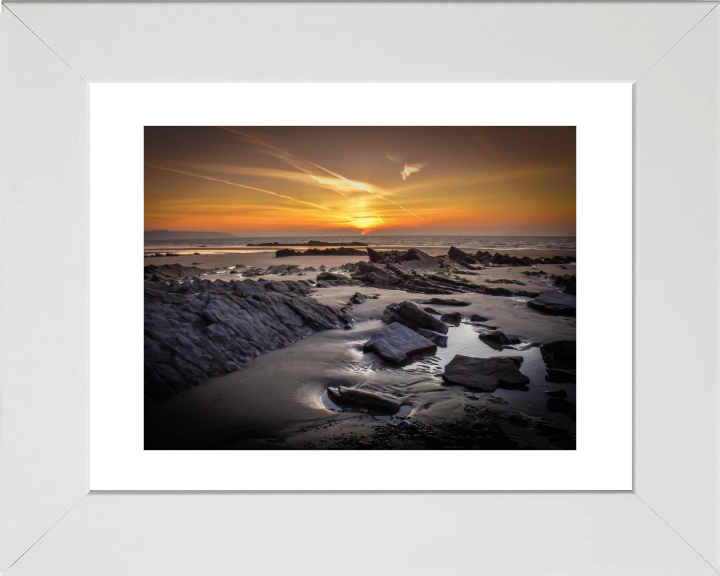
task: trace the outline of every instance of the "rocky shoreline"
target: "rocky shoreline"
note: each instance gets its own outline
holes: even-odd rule
[[[412,366],[417,358],[431,358],[448,346],[448,328],[464,325],[474,326],[476,341],[501,352],[503,356],[454,354],[439,375],[445,387],[483,394],[481,419],[476,411],[478,403],[465,404],[449,421],[398,416],[404,400],[381,390],[363,390],[350,383],[328,384],[323,390],[349,420],[304,427],[305,431],[277,437],[273,444],[273,433],[252,433],[245,441],[221,441],[224,446],[251,449],[292,440],[290,448],[363,449],[397,447],[420,449],[445,449],[540,448],[567,449],[574,446],[574,435],[552,419],[526,416],[495,395],[497,390],[527,391],[522,356],[506,355],[505,350],[524,349],[525,341],[487,324],[485,315],[438,311],[424,304],[460,309],[471,304],[462,297],[488,296],[512,299],[537,315],[572,319],[575,315],[576,287],[574,274],[548,274],[538,268],[539,264],[565,270],[575,262],[572,256],[529,258],[478,252],[472,255],[453,247],[446,255],[432,256],[418,249],[378,251],[367,247],[367,259],[324,270],[290,264],[260,268],[238,266],[216,269],[171,264],[145,266],[145,394],[154,401],[164,401],[207,381],[233,374],[257,357],[289,347],[317,332],[351,329],[356,323],[356,310],[381,295],[366,293],[367,288],[380,290],[385,301],[395,293],[399,296],[381,308],[384,326],[369,334],[360,347],[364,354],[381,358],[390,366]],[[561,388],[548,387],[546,398],[547,412],[574,418],[575,404],[567,398],[566,385],[575,382],[574,340],[546,341],[540,348],[546,367],[546,382],[561,384]],[[474,279],[472,273],[500,268],[522,268],[520,277],[543,279],[548,289],[529,288],[524,281],[509,278]],[[372,422],[370,437],[348,426],[363,414],[390,414],[392,422]],[[323,290],[352,289],[342,306],[321,304]],[[432,295],[421,306],[402,297],[402,293]],[[321,431],[342,427],[339,436]],[[263,276],[286,276],[273,281]]]

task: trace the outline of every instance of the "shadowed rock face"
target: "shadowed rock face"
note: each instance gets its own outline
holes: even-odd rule
[[[458,384],[470,389],[485,392],[494,392],[498,387],[505,388],[521,388],[530,382],[529,378],[520,372],[519,368],[524,360],[521,356],[510,356],[479,358],[457,355],[446,367],[442,377],[448,384]]]
[[[145,281],[145,356],[145,394],[156,399],[163,399],[211,378],[232,372],[253,358],[269,351],[286,347],[316,331],[342,327],[350,321],[349,317],[305,296],[309,291],[309,285],[303,282],[283,281],[266,282],[250,280],[218,281],[212,282],[195,278],[184,283]]]
[[[165,280],[166,281],[178,280],[188,277],[196,276],[208,272],[208,270],[192,267],[185,266],[178,264],[164,264],[159,266],[153,265],[148,265],[144,267],[144,275],[145,279],[157,282]]]
[[[395,322],[375,332],[365,344],[363,348],[363,352],[373,352],[388,361],[397,364],[404,362],[412,355],[428,351],[435,351],[436,347],[435,343],[400,323]]]
[[[438,259],[427,254],[416,248],[412,248],[406,251],[399,251],[395,250],[387,251],[376,251],[371,248],[367,248],[368,257],[372,263],[380,263],[384,264],[395,263],[420,263],[437,267],[438,263]]]
[[[477,260],[471,255],[453,246],[448,250],[448,257],[458,263],[470,269],[476,269]]]
[[[344,247],[338,248],[330,248],[324,249],[310,248],[304,251],[302,251],[291,249],[281,249],[276,252],[276,258],[295,256],[328,256],[365,255],[363,251],[357,249]]]
[[[455,306],[460,307],[469,306],[471,303],[467,301],[460,301],[456,299],[450,299],[432,298],[421,303],[428,304],[444,305],[451,306]]]
[[[576,295],[576,275],[562,275],[558,276],[554,275],[550,275],[550,280],[564,293],[571,295]]]
[[[559,292],[548,291],[542,293],[536,298],[527,303],[528,306],[545,314],[552,315],[576,317],[576,296],[571,295]]]
[[[341,286],[345,285],[350,286],[358,284],[353,279],[346,275],[329,272],[323,272],[317,275],[316,280],[318,284],[318,287],[337,286]]]
[[[521,258],[507,254],[501,254],[497,252],[493,255],[488,251],[478,251],[473,257],[476,262],[481,264],[495,266],[530,266],[540,264],[568,264],[576,261],[575,257],[571,256],[565,256],[543,257],[534,259],[526,256]]]
[[[328,395],[331,400],[338,405],[343,407],[358,408],[363,408],[370,411],[382,414],[392,414],[396,413],[400,410],[401,406],[400,402],[382,395],[362,390],[340,386],[340,387],[328,387]]]
[[[576,341],[572,340],[559,340],[545,343],[540,346],[540,351],[547,368],[546,380],[550,382],[561,383],[576,383]]]
[[[444,322],[419,308],[414,303],[405,301],[399,304],[392,304],[386,307],[383,313],[383,321],[389,324],[394,322],[398,322],[414,330],[422,328],[443,334],[447,334],[449,328]]]

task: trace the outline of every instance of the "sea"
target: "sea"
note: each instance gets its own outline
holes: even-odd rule
[[[307,236],[285,237],[242,237],[198,239],[200,238],[184,239],[145,241],[146,246],[160,245],[167,246],[243,247],[254,244],[276,243],[280,245],[296,244],[305,246],[311,240],[341,245],[357,242],[365,243],[369,246],[381,246],[448,247],[452,246],[488,250],[519,249],[528,250],[576,250],[576,236],[379,236],[354,236]]]

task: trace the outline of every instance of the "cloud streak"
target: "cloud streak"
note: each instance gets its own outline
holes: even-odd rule
[[[332,212],[330,208],[297,199],[290,196],[263,189],[226,180],[212,177],[192,172],[163,166],[146,163],[146,166],[157,169],[193,177],[216,182],[240,188],[253,190],[257,191],[280,198],[286,199],[291,201],[327,211]]]
[[[329,187],[341,195],[346,195],[335,185],[330,185],[328,179],[317,176],[316,169],[348,185],[376,196],[381,199],[398,207],[418,219],[423,220],[418,215],[396,202],[377,193],[367,186],[347,178],[331,170],[313,162],[303,159],[290,152],[279,147],[267,139],[232,127],[221,127],[221,129],[241,137],[254,144],[263,152],[284,161],[295,168],[309,175],[317,181],[319,185]]]

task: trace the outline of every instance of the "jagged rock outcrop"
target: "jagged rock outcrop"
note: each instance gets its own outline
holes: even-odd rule
[[[477,269],[477,260],[471,255],[453,246],[448,250],[448,257],[452,260],[456,262],[469,269],[473,270]]]
[[[330,248],[324,249],[310,248],[304,251],[292,249],[281,249],[276,251],[276,258],[295,256],[344,256],[365,255],[364,251],[353,248],[341,247],[337,248]]]
[[[418,249],[412,248],[406,251],[396,251],[396,250],[380,252],[367,247],[367,253],[371,263],[375,263],[388,264],[393,263],[397,264],[404,263],[409,263],[413,265],[423,264],[437,267],[439,263],[437,258],[433,257]]]
[[[346,275],[329,272],[323,272],[318,275],[316,279],[318,287],[339,286],[351,286],[359,284],[350,277]]]
[[[572,256],[560,256],[536,258],[511,256],[510,254],[501,254],[498,252],[492,254],[488,251],[478,251],[473,258],[477,263],[488,266],[530,266],[540,264],[568,264],[576,261],[576,258]]]
[[[174,281],[197,276],[208,273],[210,270],[198,268],[193,266],[188,267],[178,264],[164,264],[159,266],[153,265],[148,265],[144,267],[144,279],[158,282],[161,281]]]
[[[572,295],[576,295],[576,275],[551,275],[550,279],[563,293]]]
[[[337,312],[309,297],[310,285],[304,281],[255,281],[251,280],[211,281],[194,278],[183,283],[145,280],[145,357],[145,394],[156,399],[163,399],[211,378],[235,371],[244,363],[266,352],[286,347],[316,331],[343,327],[351,321],[344,312]]]
[[[444,322],[421,309],[411,302],[406,301],[399,304],[395,303],[387,306],[383,313],[383,321],[389,324],[394,322],[398,322],[416,331],[420,328],[447,335],[448,327]]]

